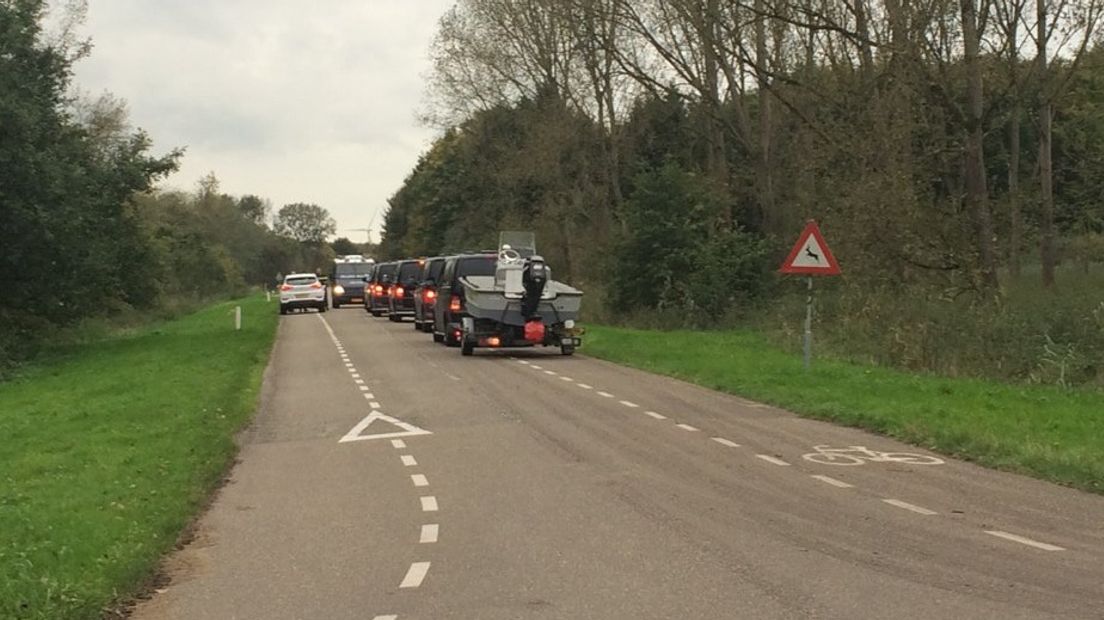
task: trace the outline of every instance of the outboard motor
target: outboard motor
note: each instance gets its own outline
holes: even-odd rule
[[[522,281],[525,292],[522,299],[521,310],[524,317],[528,319],[533,317],[537,310],[546,284],[549,278],[548,269],[542,257],[534,255],[527,260],[523,269]]]

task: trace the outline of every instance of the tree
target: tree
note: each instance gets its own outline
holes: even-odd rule
[[[265,226],[269,218],[269,214],[271,210],[271,206],[270,202],[256,195],[248,194],[240,197],[237,204],[239,212],[247,219],[253,222],[259,226]]]
[[[346,237],[340,237],[333,240],[330,244],[335,254],[340,255],[350,255],[359,254],[361,251],[360,247],[355,243]]]
[[[274,219],[273,228],[277,234],[291,238],[301,243],[320,244],[324,243],[327,237],[336,233],[336,223],[327,210],[315,204],[301,203],[291,203],[281,208]]]

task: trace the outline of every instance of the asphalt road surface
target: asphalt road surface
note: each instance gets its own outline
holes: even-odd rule
[[[166,563],[171,583],[134,612],[142,619],[460,619],[995,618],[1104,618],[1104,499],[1019,476],[990,471],[866,433],[800,418],[778,409],[599,361],[549,350],[485,351],[467,359],[412,329],[352,309],[283,317],[258,416],[245,436],[239,464],[197,528],[196,540]],[[832,453],[853,446],[869,448],[867,452]]]

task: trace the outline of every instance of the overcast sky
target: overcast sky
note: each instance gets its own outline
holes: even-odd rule
[[[76,69],[76,85],[93,95],[107,90],[128,101],[132,122],[150,134],[159,153],[176,146],[188,147],[180,171],[168,179],[167,186],[191,190],[206,172],[216,172],[223,192],[237,195],[252,193],[271,199],[275,210],[289,202],[314,202],[328,209],[338,222],[338,234],[363,242],[365,233],[347,230],[371,226],[376,241],[386,203],[432,139],[434,130],[418,125],[415,114],[422,106],[429,48],[438,20],[453,0],[91,0],[83,32],[92,39],[94,50]]]

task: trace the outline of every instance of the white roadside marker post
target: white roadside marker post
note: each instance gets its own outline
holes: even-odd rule
[[[242,325],[242,313],[241,306],[235,306],[235,330],[240,332]]]
[[[841,274],[840,268],[814,220],[809,220],[800,237],[781,267],[780,272],[784,274],[798,274],[807,276],[806,316],[804,325],[803,346],[804,369],[810,371],[812,352],[813,286],[813,275],[833,276]]]
[[[266,290],[266,302],[271,302],[271,290],[270,292],[267,288]]]

